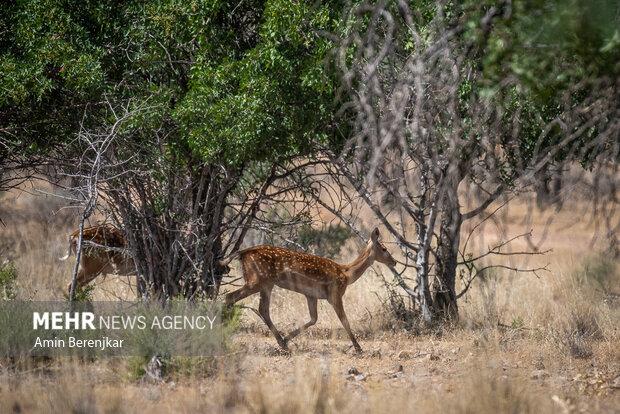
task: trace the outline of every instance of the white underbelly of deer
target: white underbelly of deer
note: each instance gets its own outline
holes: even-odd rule
[[[284,289],[290,290],[313,298],[322,299],[327,299],[330,285],[335,284],[332,282],[320,284],[303,274],[292,272],[288,272],[285,274],[279,275],[280,277],[276,278],[275,285]]]

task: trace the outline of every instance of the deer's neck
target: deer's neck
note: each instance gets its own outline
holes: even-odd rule
[[[345,271],[347,275],[348,279],[348,284],[351,284],[358,280],[368,268],[371,266],[375,259],[371,249],[368,247],[363,250],[355,260],[349,264],[345,265]]]

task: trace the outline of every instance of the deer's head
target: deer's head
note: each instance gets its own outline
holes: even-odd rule
[[[392,256],[383,244],[379,241],[380,237],[380,233],[378,228],[376,228],[372,231],[370,239],[368,243],[372,250],[375,260],[387,265],[388,266],[395,266],[397,262]]]

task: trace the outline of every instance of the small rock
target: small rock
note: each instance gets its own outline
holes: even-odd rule
[[[544,370],[533,370],[530,376],[531,379],[543,379],[548,377],[550,375]]]
[[[618,376],[611,382],[610,387],[612,388],[619,389],[620,387],[620,376]]]
[[[440,360],[440,357],[437,355],[433,353],[430,353],[426,355],[426,359],[433,361],[436,361]]]
[[[350,367],[347,371],[347,379],[352,380],[359,381],[363,381],[365,380],[367,376],[359,371],[356,367]]]
[[[352,378],[356,381],[364,381],[366,379],[366,375],[364,374],[358,374],[360,375],[356,375]]]
[[[453,349],[452,348],[451,353],[455,355],[460,351],[460,347],[458,347]]]

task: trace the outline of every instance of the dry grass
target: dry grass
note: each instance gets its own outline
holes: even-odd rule
[[[479,356],[451,362],[438,347],[439,359],[430,361],[425,358],[395,361],[404,367],[400,373],[378,368],[377,361],[349,357],[347,362],[355,364],[367,377],[359,382],[342,370],[338,355],[328,359],[312,354],[286,362],[273,355],[269,357],[271,365],[264,362],[261,367],[249,367],[247,361],[239,363],[235,358],[224,360],[218,375],[200,380],[192,378],[158,384],[129,381],[120,374],[123,370],[123,361],[107,361],[85,365],[75,361],[52,367],[46,372],[33,372],[22,374],[5,374],[0,379],[0,412],[127,413],[150,412],[155,413],[178,412],[298,413],[423,412],[488,413],[607,412],[617,410],[618,399],[611,390],[601,385],[608,377],[588,371],[573,378],[555,377],[553,373],[535,377],[516,368],[513,361],[504,361],[500,352],[488,350]]]
[[[361,412],[398,411],[476,413],[517,412],[620,412],[620,364],[620,273],[617,264],[595,253],[604,249],[604,242],[591,243],[596,230],[592,223],[574,221],[573,209],[535,214],[525,221],[525,206],[515,204],[499,225],[485,227],[472,246],[480,252],[504,235],[535,229],[534,242],[554,250],[547,255],[510,259],[513,266],[535,266],[549,262],[550,272],[538,276],[502,271],[488,274],[473,287],[460,303],[461,322],[450,329],[419,335],[387,329],[380,307],[383,292],[382,279],[372,271],[351,287],[344,298],[348,314],[366,352],[360,357],[349,354],[349,343],[331,309],[323,303],[319,309],[319,324],[294,341],[292,355],[282,355],[261,321],[252,312],[244,312],[242,331],[235,337],[230,354],[218,360],[217,368],[192,369],[161,384],[144,383],[131,378],[131,360],[111,359],[88,364],[77,361],[55,361],[16,371],[0,366],[0,412],[74,412],[78,413],[137,412]],[[18,271],[18,298],[61,299],[72,265],[56,261],[66,251],[66,236],[72,226],[72,214],[51,197],[10,194],[0,199],[0,211],[7,226],[0,229],[0,259],[12,259]],[[308,319],[305,303],[297,294],[275,290],[271,311],[276,325],[285,332]],[[116,277],[97,282],[95,299],[130,297],[132,291]],[[355,255],[355,243],[349,243],[342,253],[346,259]],[[247,298],[245,304],[257,308],[257,298]],[[352,367],[363,375],[357,378],[347,373]],[[513,246],[514,250],[529,247],[522,241]],[[543,231],[549,215],[554,215],[554,221]]]

